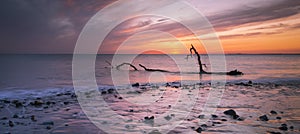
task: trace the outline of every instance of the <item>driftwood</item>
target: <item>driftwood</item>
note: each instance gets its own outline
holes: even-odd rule
[[[129,65],[131,67],[136,71],[138,71],[138,69],[133,65],[129,63],[123,63],[115,67],[119,70],[120,67],[125,65]]]
[[[145,71],[150,71],[155,72],[153,71],[164,72],[170,72],[170,71],[158,69],[151,69],[147,68],[141,64],[138,65],[143,68],[144,68]]]
[[[239,71],[235,70],[227,72],[208,72],[204,71],[202,65],[206,65],[204,64],[202,64],[201,59],[199,54],[192,44],[191,45],[190,52],[192,56],[192,51],[194,51],[194,52],[197,56],[198,63],[199,67],[199,73],[202,74],[213,74],[228,75],[243,75],[243,73]]]

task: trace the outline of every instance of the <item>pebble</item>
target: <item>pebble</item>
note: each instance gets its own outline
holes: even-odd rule
[[[269,120],[267,116],[268,115],[262,115],[264,116],[260,116],[259,119],[262,121],[268,121]]]
[[[14,124],[10,119],[8,123],[11,128],[12,126],[13,128]]]
[[[141,85],[138,83],[134,83],[136,84],[132,84],[132,87],[139,87]]]
[[[198,118],[203,119],[204,119],[205,115],[199,115]]]
[[[218,118],[218,116],[213,114],[212,115],[211,114],[212,118]]]
[[[199,133],[200,133],[204,130],[200,127],[198,127],[195,131]]]
[[[281,120],[283,118],[279,117],[276,117],[276,119]]]
[[[41,124],[42,125],[54,125],[54,122],[52,121],[46,121]]]
[[[277,112],[273,110],[269,112],[272,114],[275,115],[277,114]]]
[[[230,116],[234,119],[238,119],[239,118],[239,114],[238,116],[235,111],[232,109],[228,109],[230,110],[227,110],[223,112],[225,115],[229,115]]]

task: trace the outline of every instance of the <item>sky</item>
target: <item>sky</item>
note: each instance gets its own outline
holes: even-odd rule
[[[300,0],[238,0],[184,0],[204,15],[211,24],[219,38],[225,53],[230,54],[272,54],[277,53],[300,54]],[[35,54],[72,54],[77,40],[86,23],[100,10],[113,4],[116,0],[0,0],[0,53]],[[114,53],[114,50],[121,49],[123,53],[137,53],[143,50],[164,50],[171,54],[184,54],[188,52],[179,45],[177,40],[181,40],[183,44],[187,45],[194,44],[200,53],[207,53],[206,51],[189,30],[181,24],[170,19],[156,16],[146,16],[133,17],[123,21],[108,34],[99,49],[99,53]],[[136,0],[135,7],[128,9],[124,6],[120,6],[117,11],[121,12],[125,10],[134,10],[139,8],[143,4],[143,0]],[[198,22],[192,15],[186,14],[189,18],[188,22],[192,24]],[[164,7],[149,6],[149,10],[163,10]],[[162,31],[169,34],[160,34],[146,31]],[[117,15],[110,14],[109,19],[114,20]],[[153,6],[154,4],[163,0],[153,0]],[[124,44],[119,48],[115,47],[121,44]],[[175,13],[185,14],[179,11]],[[205,37],[200,38],[205,40]]]

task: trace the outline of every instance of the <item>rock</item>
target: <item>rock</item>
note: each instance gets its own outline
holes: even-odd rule
[[[143,118],[146,120],[153,120],[154,118],[154,116],[149,117],[147,116]]]
[[[119,100],[120,98],[120,100],[124,98],[120,97],[118,97]]]
[[[283,126],[279,127],[280,130],[287,131],[289,129],[285,126]]]
[[[275,132],[272,131],[268,133],[272,134],[282,134],[280,132],[276,132]]]
[[[200,127],[198,127],[195,131],[199,133],[200,133],[204,130]]]
[[[101,94],[103,95],[108,93],[106,91],[102,91]]]
[[[262,115],[264,116],[260,116],[259,119],[262,121],[268,121],[269,120],[267,116],[268,115]]]
[[[9,118],[5,117],[2,117],[1,120],[7,120]]]
[[[141,85],[139,83],[136,83],[132,84],[132,87],[139,87]]]
[[[150,134],[161,134],[158,130],[154,130],[149,133]]]
[[[50,130],[51,128],[51,126],[47,126],[46,129]]]
[[[223,124],[220,122],[211,122],[214,124]]]
[[[36,107],[40,106],[44,104],[43,101],[39,100],[35,100],[34,102],[30,102],[30,105],[36,106]]]
[[[270,112],[270,113],[276,115],[277,113],[277,112],[273,110],[271,111]]]
[[[17,108],[24,106],[23,105],[20,101],[16,100],[13,100],[12,103],[16,105],[14,106]]]
[[[276,117],[276,119],[281,120],[283,118],[279,117]]]
[[[129,112],[134,112],[134,110],[132,109],[130,109]]]
[[[227,119],[221,119],[221,121],[227,121]]]
[[[115,90],[111,88],[106,91],[110,94],[112,94]]]
[[[11,128],[12,126],[13,128],[14,124],[10,119],[8,123]]]
[[[208,125],[206,124],[202,124],[201,127],[208,127]]]
[[[167,121],[171,120],[172,118],[172,117],[168,115],[164,117]]]
[[[230,116],[234,119],[238,119],[239,118],[239,114],[238,116],[235,111],[232,109],[228,110],[227,110],[223,112],[225,115],[229,115]]]
[[[290,129],[294,129],[294,126],[290,126]]]
[[[54,122],[52,121],[45,121],[40,125],[54,125]]]
[[[67,105],[71,102],[65,101],[67,102],[63,102],[64,105]]]
[[[35,122],[37,121],[34,115],[32,115],[31,118],[32,121]]]
[[[213,114],[212,115],[211,114],[212,118],[218,118],[218,116]]]
[[[203,119],[204,119],[205,115],[199,115],[198,118]]]
[[[18,116],[19,115],[15,114],[14,113],[13,118],[18,118]]]
[[[48,101],[47,100],[46,105],[50,105],[51,103],[52,102]]]

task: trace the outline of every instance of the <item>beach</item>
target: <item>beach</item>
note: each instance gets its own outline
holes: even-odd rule
[[[199,91],[199,95],[195,104],[191,111],[186,118],[175,118],[176,114],[169,113],[170,115],[163,117],[166,121],[181,122],[172,130],[167,133],[196,133],[200,132],[205,133],[299,133],[300,129],[299,100],[299,84],[251,83],[246,82],[226,83],[225,90],[221,102],[217,107],[216,111],[210,115],[201,115],[201,111],[206,100],[211,87],[209,83],[188,85],[171,86],[162,85],[157,87],[150,84],[146,84],[128,89],[118,89],[125,90],[127,94],[118,94],[118,90],[101,90],[101,95],[110,106],[113,111],[126,118],[127,120],[121,121],[121,125],[109,124],[113,118],[101,118],[105,116],[98,116],[102,123],[112,126],[116,126],[114,130],[110,130],[111,133],[145,133],[151,126],[145,117],[162,118],[162,114],[172,109],[184,111],[186,108],[184,102],[189,102],[189,95]],[[0,99],[1,121],[0,130],[4,133],[67,133],[105,133],[91,122],[86,116],[79,105],[74,90],[70,89],[59,93],[41,97],[29,97],[22,99],[12,98]],[[149,102],[149,106],[141,105],[134,105],[125,100],[135,100],[139,102],[140,96],[151,96],[157,99],[153,102]],[[230,115],[225,115],[224,111],[233,109],[240,118],[235,119]],[[181,98],[183,103],[171,104],[176,101],[178,94],[186,94],[186,96]],[[198,123],[205,118],[209,118],[204,125]],[[268,120],[260,119],[263,114],[267,116]],[[129,94],[141,94],[137,96]],[[158,130],[152,133],[160,133]],[[282,125],[287,127],[286,130]],[[134,123],[137,120],[138,124]]]

